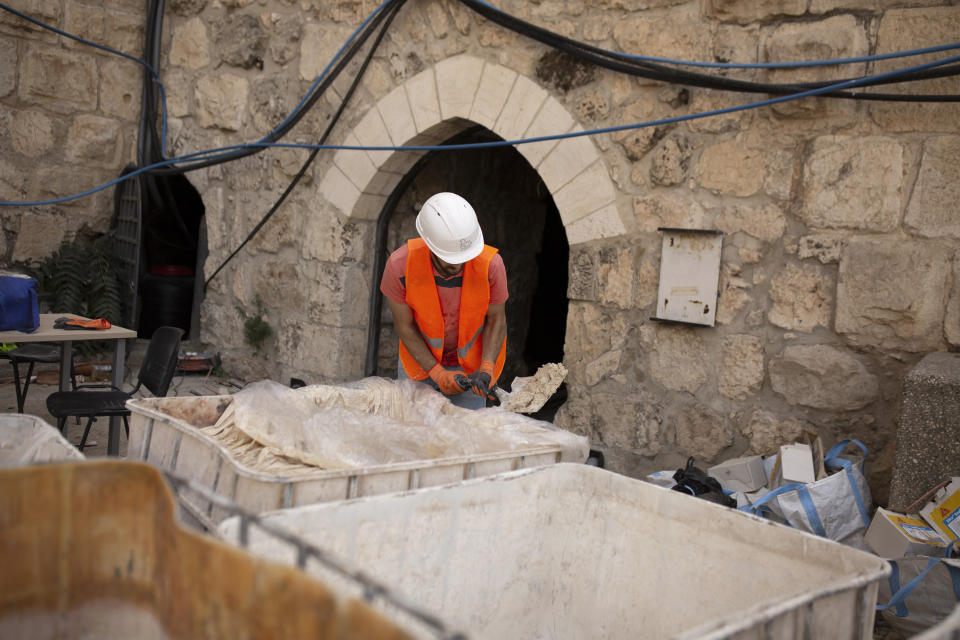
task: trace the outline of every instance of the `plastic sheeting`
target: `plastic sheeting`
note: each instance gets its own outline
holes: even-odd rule
[[[288,466],[294,462],[332,470],[402,462],[501,452],[539,446],[562,446],[564,459],[584,460],[588,452],[587,439],[500,408],[490,408],[472,411],[454,406],[443,396],[425,385],[409,381],[397,381],[374,377],[343,385],[317,385],[294,390],[271,381],[253,383],[234,395],[233,400],[216,425],[204,428],[205,433],[215,436],[247,465],[259,470],[290,472]]]
[[[36,416],[21,414],[2,414],[0,418],[0,467],[59,461],[84,459],[83,455],[64,438],[57,429]]]

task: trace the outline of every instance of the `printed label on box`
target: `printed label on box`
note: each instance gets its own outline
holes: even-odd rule
[[[916,541],[931,544],[942,544],[942,540],[935,530],[921,520],[894,514],[886,514],[889,519],[906,535]]]

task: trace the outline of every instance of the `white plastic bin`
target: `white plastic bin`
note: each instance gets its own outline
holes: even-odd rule
[[[81,452],[69,443],[57,429],[40,418],[29,414],[0,414],[0,467],[60,461],[82,460],[84,457]]]
[[[488,477],[455,485],[262,514],[262,520],[303,538],[380,581],[472,638],[872,638],[878,581],[891,572],[888,564],[876,556],[686,495],[586,465],[561,464]],[[294,562],[290,549],[250,528],[247,548],[270,559]],[[233,517],[220,524],[219,533],[227,541],[238,541],[241,522]],[[306,570],[323,576],[322,566],[307,562]]]
[[[557,444],[529,446],[491,453],[413,461],[337,470],[323,470],[302,466],[295,473],[274,474],[255,471],[238,462],[226,447],[198,429],[215,423],[232,401],[232,396],[210,396],[139,399],[128,401],[127,406],[131,412],[127,458],[146,461],[189,478],[253,513],[297,506],[446,484],[507,471],[561,462],[584,462],[588,453],[587,440],[541,422],[546,438],[556,437]],[[186,499],[180,503],[200,525],[210,530],[227,515],[225,511],[203,501]]]
[[[914,640],[960,640],[960,605],[959,603],[945,619],[935,626],[918,635],[914,636]]]

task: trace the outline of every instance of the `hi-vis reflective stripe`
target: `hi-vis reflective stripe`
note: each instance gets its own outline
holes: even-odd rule
[[[424,340],[431,348],[436,349],[442,349],[443,345],[443,337],[437,338],[430,338],[421,331],[421,336]]]
[[[485,324],[482,324],[478,329],[475,334],[466,345],[462,347],[458,347],[458,356],[461,358],[465,358],[469,352],[477,338],[481,335],[484,328]]]

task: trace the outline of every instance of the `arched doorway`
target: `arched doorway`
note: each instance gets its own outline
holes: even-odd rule
[[[569,248],[561,218],[548,189],[524,157],[513,146],[450,151],[435,151],[423,157],[398,184],[381,215],[381,224],[387,223],[378,250],[388,254],[410,238],[417,237],[415,219],[421,205],[431,195],[440,191],[452,191],[465,197],[477,212],[486,243],[498,247],[506,265],[510,296],[507,303],[508,337],[507,362],[499,384],[508,389],[514,377],[530,375],[543,363],[562,361],[567,309],[567,282]],[[397,370],[397,341],[389,311],[382,304],[375,374],[394,377]],[[447,140],[447,144],[464,144],[501,140],[483,126],[474,126]]]

